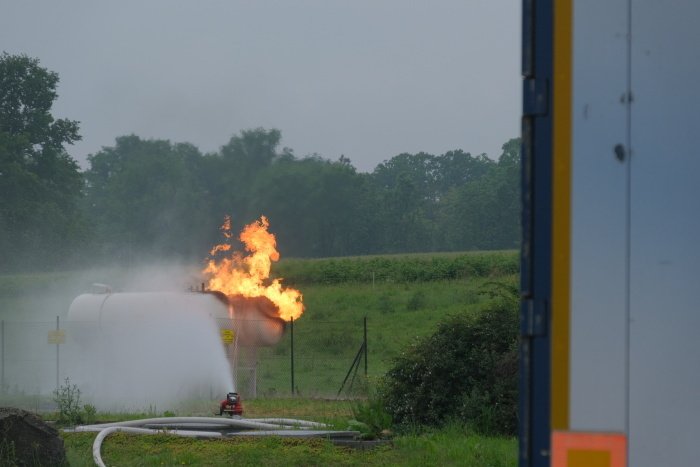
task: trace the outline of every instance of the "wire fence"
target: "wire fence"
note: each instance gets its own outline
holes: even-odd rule
[[[243,349],[246,356],[239,362],[237,375],[238,387],[248,394],[259,397],[297,396],[330,398],[351,396],[361,390],[361,382],[367,373],[367,336],[366,319],[361,321],[312,321],[303,319],[288,324],[285,334],[279,344],[273,347],[255,347]],[[362,357],[358,364],[358,352]]]
[[[246,398],[268,398],[298,396],[317,398],[348,398],[361,393],[369,366],[367,319],[351,321],[323,321],[304,319],[286,324],[278,342],[271,345],[259,345],[240,342],[236,326],[210,320],[203,327],[193,323],[130,322],[108,323],[71,321],[58,317],[52,321],[30,322],[0,320],[0,391],[3,396],[37,394],[50,395],[56,389],[68,382],[79,386],[87,401],[112,398],[128,408],[149,407],[164,400],[177,399],[214,399],[231,390],[230,384]]]

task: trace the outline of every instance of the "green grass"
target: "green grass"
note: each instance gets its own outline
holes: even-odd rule
[[[474,435],[455,428],[448,428],[430,433],[397,437],[391,444],[368,450],[356,450],[334,446],[328,441],[320,439],[305,440],[285,439],[274,437],[255,439],[240,438],[217,440],[200,440],[163,435],[130,435],[119,433],[111,435],[103,444],[102,456],[107,465],[141,466],[188,465],[225,466],[229,465],[252,466],[365,465],[388,465],[415,466],[438,465],[505,467],[517,465],[516,439],[493,438]],[[70,466],[93,466],[91,448],[95,433],[63,433],[63,437]]]
[[[439,430],[402,434],[394,438],[389,444],[369,450],[357,450],[338,447],[323,439],[297,440],[276,438],[252,439],[196,440],[165,435],[141,436],[122,434],[110,435],[103,444],[102,455],[107,465],[144,466],[157,465],[273,465],[403,465],[414,466],[437,465],[488,466],[516,466],[517,442],[514,438],[489,437],[477,435],[459,425],[451,425]],[[352,414],[351,405],[349,401],[303,399],[272,399],[249,401],[245,405],[247,417],[286,417],[329,422],[337,429],[346,429]],[[70,466],[93,466],[91,450],[96,433],[62,433]],[[113,421],[154,416],[154,414],[112,414],[98,413],[98,420]]]
[[[384,374],[395,357],[409,344],[417,339],[434,331],[439,321],[449,314],[478,312],[490,298],[482,293],[484,284],[492,280],[485,278],[404,283],[310,285],[302,287],[307,312],[294,324],[295,385],[299,394],[306,397],[328,397],[335,396],[361,345],[363,337],[363,318],[367,316],[368,336],[368,375],[370,382]],[[291,391],[290,378],[291,336],[289,330],[276,348],[259,350],[258,393],[267,396],[289,395]],[[516,282],[517,276],[501,276],[502,281]],[[364,365],[358,373],[363,374]]]
[[[449,426],[445,428],[427,433],[403,436],[398,437],[394,442],[394,449],[387,451],[379,463],[385,463],[391,465],[423,466],[428,465],[453,465],[498,467],[503,466],[517,466],[517,439],[513,438],[487,437],[474,434],[459,426]]]

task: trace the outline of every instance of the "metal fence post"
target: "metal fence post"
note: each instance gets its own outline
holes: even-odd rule
[[[367,317],[365,316],[363,321],[364,329],[364,341],[363,339],[364,347],[364,371],[365,377],[367,377],[368,369],[368,357],[367,336]]]
[[[60,386],[59,383],[59,345],[58,340],[57,338],[56,349],[56,390],[58,391]],[[59,320],[59,316],[57,316],[56,319],[56,331],[59,331],[60,327]]]
[[[3,319],[0,324],[0,349],[2,354],[1,358],[0,371],[0,392],[5,393],[5,322]]]
[[[294,357],[294,318],[292,318],[290,322],[290,326],[291,348],[291,394],[294,395],[295,393],[295,380]]]

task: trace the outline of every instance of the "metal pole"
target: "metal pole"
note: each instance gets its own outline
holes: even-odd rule
[[[365,316],[363,321],[364,327],[364,372],[365,376],[367,376],[368,370],[368,357],[367,336],[367,317]]]
[[[59,341],[57,337],[56,350],[56,388],[58,392],[59,386]],[[56,331],[59,331],[60,327],[59,320],[59,316],[57,316],[56,319]]]
[[[233,353],[230,359],[231,369],[233,375],[234,381],[234,391],[241,391],[239,384],[240,379],[239,376],[239,351],[240,353],[238,334],[239,328],[234,324],[235,333],[233,345]],[[228,349],[232,348],[229,344]]]
[[[249,356],[249,375],[250,397],[257,398],[257,346],[248,349]]]
[[[3,319],[0,324],[0,346],[2,353],[1,361],[0,378],[0,392],[5,393],[5,322]]]
[[[292,318],[290,322],[290,326],[291,348],[291,394],[294,395],[295,391],[295,384],[294,377],[295,379],[294,364],[294,318]]]
[[[340,388],[337,394],[339,396],[344,388],[351,373],[354,371],[353,381],[361,362],[362,355],[364,348],[363,350],[364,345],[361,345],[357,352]],[[351,384],[352,387],[352,381]]]

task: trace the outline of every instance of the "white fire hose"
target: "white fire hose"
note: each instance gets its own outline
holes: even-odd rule
[[[292,430],[300,428],[308,428],[325,429],[327,425],[320,423],[294,419],[280,418],[245,419],[233,419],[210,417],[166,417],[135,420],[102,424],[78,426],[74,431],[79,432],[99,432],[93,443],[93,458],[98,467],[106,467],[101,457],[101,446],[104,439],[109,435],[116,432],[122,432],[136,434],[160,434],[165,433],[177,436],[208,438],[219,438],[223,436],[221,432],[171,429],[169,427],[189,427],[200,426],[226,428],[224,427],[259,430]],[[149,425],[154,428],[142,428]]]

